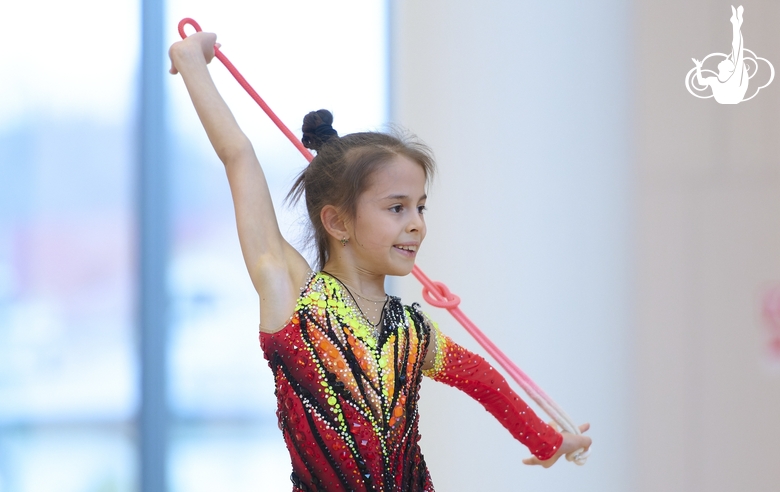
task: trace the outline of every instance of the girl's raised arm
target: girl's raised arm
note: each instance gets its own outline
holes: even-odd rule
[[[292,312],[300,289],[310,268],[306,261],[281,235],[267,183],[250,141],[239,127],[234,117],[214,85],[207,66],[213,57],[216,35],[210,33],[198,32],[172,45],[169,52],[172,63],[171,74],[181,73],[195,108],[210,141],[218,156],[225,166],[234,204],[239,238],[244,259],[254,286],[260,297],[261,317],[261,326],[268,331],[279,329]]]

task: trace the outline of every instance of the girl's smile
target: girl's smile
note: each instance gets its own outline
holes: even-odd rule
[[[407,244],[399,244],[394,246],[399,252],[401,254],[405,256],[412,257],[412,258],[416,256],[417,250],[419,246],[419,243],[411,243]]]

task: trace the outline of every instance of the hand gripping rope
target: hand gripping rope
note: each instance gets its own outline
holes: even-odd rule
[[[443,283],[430,280],[416,264],[411,271],[423,286],[423,299],[433,306],[446,309],[477,341],[522,388],[563,430],[572,434],[580,434],[579,429],[568,415],[485,335],[459,308],[460,298],[451,292]],[[215,46],[215,57],[219,59],[240,84],[310,163],[314,156],[304,147],[302,143],[284,124],[221,51]],[[197,22],[190,18],[183,18],[178,25],[178,30],[182,39],[186,38],[185,26],[190,24],[198,33],[202,30]],[[584,465],[589,453],[581,449],[566,458],[580,465]]]

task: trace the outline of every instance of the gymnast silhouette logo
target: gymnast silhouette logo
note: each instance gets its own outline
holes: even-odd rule
[[[730,19],[732,26],[732,52],[728,55],[717,53],[708,54],[702,61],[692,59],[696,66],[687,73],[685,81],[686,87],[691,94],[699,98],[707,98],[714,97],[719,104],[737,104],[751,99],[756,96],[761,89],[769,85],[774,77],[774,69],[772,64],[767,60],[758,56],[750,50],[744,47],[743,37],[741,31],[744,8],[740,5],[736,10],[731,6],[732,14]],[[759,71],[759,60],[765,62],[769,70],[768,80],[764,85],[758,86],[749,97],[745,97],[751,80]],[[702,68],[705,62],[712,57],[716,61],[722,58],[717,66],[718,70],[717,74],[712,70]],[[708,87],[712,90],[710,95],[701,95],[696,93],[706,93]],[[718,76],[703,77],[701,73],[707,73]]]

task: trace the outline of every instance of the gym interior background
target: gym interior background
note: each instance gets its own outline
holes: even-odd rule
[[[286,123],[295,130],[306,112],[324,107],[333,110],[340,133],[398,125],[415,133],[435,151],[440,172],[429,193],[428,236],[417,261],[430,277],[444,282],[463,299],[461,308],[577,421],[591,421],[594,448],[585,468],[562,462],[548,470],[520,465],[527,453],[475,402],[447,386],[424,382],[421,400],[422,447],[439,490],[720,491],[775,491],[780,480],[780,426],[774,422],[780,411],[780,92],[776,80],[750,101],[728,106],[690,95],[683,84],[694,58],[731,50],[730,3],[723,1],[472,2],[359,0],[270,2],[143,0],[40,2],[6,4],[0,19],[8,46],[0,74],[0,492],[212,491],[289,490],[289,462],[275,421],[273,383],[257,342],[258,304],[239,252],[226,180],[178,77],[167,75],[167,51],[182,17],[192,17],[218,35],[224,51]],[[301,241],[301,210],[284,207],[283,197],[304,161],[217,61],[210,71],[260,156],[275,197],[283,231],[293,243]],[[780,62],[780,3],[763,0],[745,4],[744,46],[776,65]],[[428,311],[455,340],[477,351],[479,347],[445,312],[429,307]],[[422,299],[414,278],[394,279],[387,287],[408,302]]]

